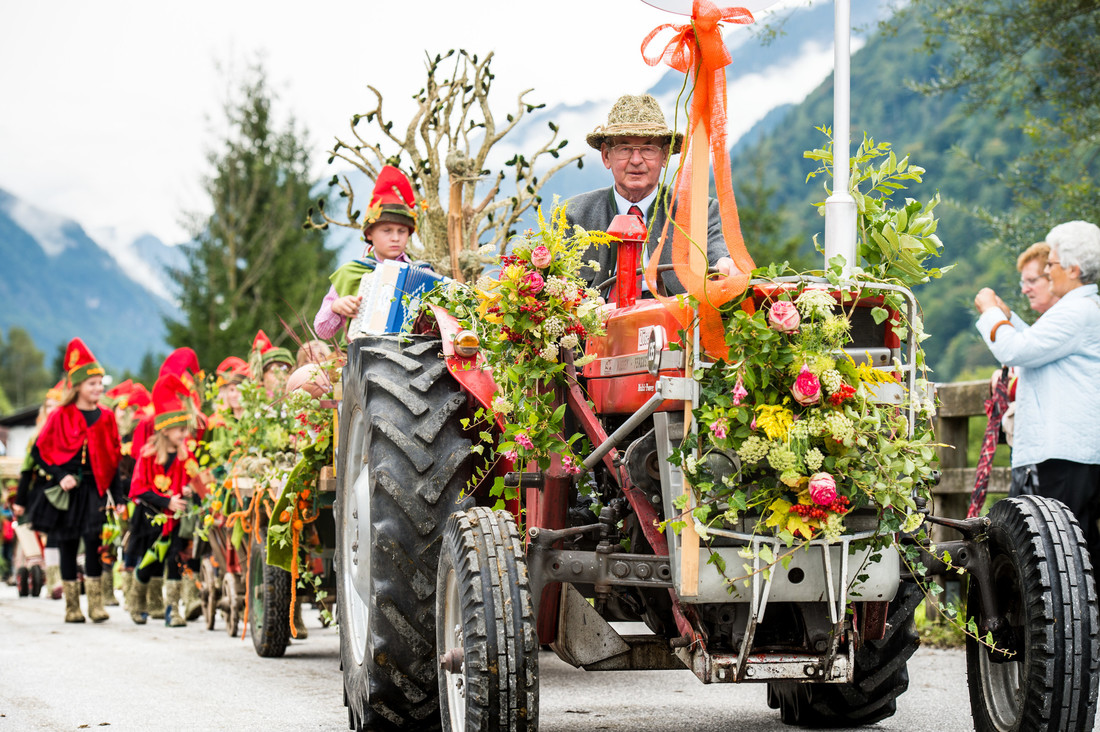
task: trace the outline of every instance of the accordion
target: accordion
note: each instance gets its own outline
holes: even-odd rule
[[[361,298],[358,314],[351,320],[348,329],[348,341],[362,336],[400,332],[418,311],[422,296],[447,279],[430,270],[391,260],[385,260],[362,276],[358,293]]]

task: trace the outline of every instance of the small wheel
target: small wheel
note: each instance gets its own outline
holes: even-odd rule
[[[30,595],[30,577],[28,568],[22,567],[16,571],[16,581],[19,597],[25,597]]]
[[[45,583],[45,579],[43,570],[41,566],[36,564],[31,567],[29,572],[30,590],[30,595],[34,597],[39,597],[42,589]]]
[[[439,694],[443,728],[452,732],[500,730],[510,732],[526,732],[538,729],[538,641],[523,542],[510,513],[478,507],[452,515],[445,526],[436,585],[436,646],[440,655]]]
[[[202,602],[202,610],[207,630],[214,630],[217,615],[220,583],[219,584],[218,571],[209,557],[205,557],[202,562],[200,572],[201,586],[200,595]]]
[[[282,657],[290,641],[290,608],[291,580],[290,573],[279,567],[268,565],[265,560],[266,542],[261,537],[254,538],[250,556],[249,579],[249,623],[251,635],[256,653],[262,657]]]
[[[995,647],[1013,655],[996,651],[967,637],[967,674],[973,718],[977,732],[1001,732],[1092,729],[1096,712],[1100,658],[1096,593],[1088,547],[1071,511],[1059,501],[1027,494],[995,503],[989,514],[992,524],[988,535],[992,583],[999,609],[1009,628],[994,638]],[[968,614],[981,619],[981,600],[976,581],[971,580],[968,595]]]

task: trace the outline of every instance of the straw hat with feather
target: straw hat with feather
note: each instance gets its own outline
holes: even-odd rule
[[[600,149],[603,144],[617,137],[635,136],[646,137],[663,137],[669,141],[671,154],[676,154],[680,152],[683,137],[682,133],[674,132],[667,126],[664,115],[657,101],[651,94],[623,95],[615,102],[608,115],[607,124],[597,128],[586,136],[586,141],[592,148]]]

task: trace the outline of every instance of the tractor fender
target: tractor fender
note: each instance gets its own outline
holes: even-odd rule
[[[480,405],[491,413],[491,401],[498,388],[480,352],[475,357],[463,357],[455,353],[453,342],[461,328],[459,321],[447,310],[437,305],[429,305],[436,319],[441,337],[443,355],[448,370],[466,392],[476,400]]]

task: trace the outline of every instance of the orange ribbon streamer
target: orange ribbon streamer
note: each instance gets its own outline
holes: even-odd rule
[[[692,22],[684,25],[664,24],[652,30],[642,43],[641,52],[646,64],[653,66],[664,60],[671,68],[694,75],[693,96],[689,116],[688,142],[683,151],[681,171],[675,186],[675,224],[672,241],[672,259],[675,273],[687,292],[699,302],[699,321],[700,343],[705,352],[718,358],[725,355],[724,327],[719,308],[745,291],[755,265],[744,244],[731,180],[726,142],[726,67],[732,61],[721,35],[721,22],[744,24],[755,22],[752,14],[742,7],[719,8],[709,0],[694,0]],[[708,277],[705,272],[693,271],[689,264],[689,247],[695,246],[707,251],[708,232],[691,232],[697,241],[688,238],[691,203],[690,179],[694,133],[701,123],[708,137],[724,239],[737,273],[728,277]],[[657,269],[669,226],[668,220],[645,274],[650,290],[656,294]],[[647,48],[656,36],[666,29],[674,29],[675,35],[657,55],[647,55]],[[672,312],[686,329],[689,315],[675,300],[657,295]]]

